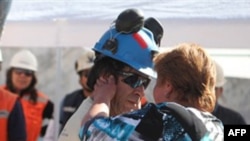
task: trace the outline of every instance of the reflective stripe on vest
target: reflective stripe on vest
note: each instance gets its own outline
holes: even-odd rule
[[[38,103],[47,103],[48,101],[48,99],[44,97],[38,97],[37,100]],[[23,100],[30,101],[30,96],[28,95],[26,95],[22,97]]]
[[[10,113],[10,112],[6,110],[1,110],[0,108],[0,118],[8,118],[8,117]]]
[[[7,133],[8,125],[8,118],[10,114],[13,109],[14,105],[16,101],[17,96],[13,94],[8,91],[7,91],[2,88],[0,88],[0,100],[1,98],[0,107],[0,141],[8,141],[8,131]]]

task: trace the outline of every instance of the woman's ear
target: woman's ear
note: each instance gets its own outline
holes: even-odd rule
[[[173,89],[172,84],[167,81],[166,81],[164,85],[165,95],[166,99],[168,99],[169,100],[172,96],[171,97]]]

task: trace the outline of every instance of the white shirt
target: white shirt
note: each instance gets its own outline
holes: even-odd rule
[[[83,101],[77,110],[69,119],[65,125],[60,135],[59,136],[58,141],[80,141],[78,134],[81,127],[81,123],[83,119],[83,118],[88,111],[90,107],[91,107],[93,102],[91,98],[89,97]]]

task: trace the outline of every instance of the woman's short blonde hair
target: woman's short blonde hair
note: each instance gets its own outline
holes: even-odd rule
[[[157,78],[161,84],[165,84],[166,80],[172,84],[173,88],[180,96],[180,100],[185,104],[184,106],[194,107],[204,111],[212,112],[214,108],[215,104],[215,91],[214,93],[215,85],[215,68],[212,60],[208,54],[200,45],[193,43],[183,43],[176,46],[176,47],[169,51],[162,52],[157,55],[154,60],[155,64],[155,69],[157,72],[158,76]]]

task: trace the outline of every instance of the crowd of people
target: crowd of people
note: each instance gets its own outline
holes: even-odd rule
[[[9,67],[4,69],[6,70],[6,82],[0,86],[0,141],[37,141],[39,137],[45,136],[44,141],[53,140],[58,137],[58,141],[117,140],[123,141],[132,140],[161,141],[180,140],[187,141],[192,140],[196,141],[200,140],[207,141],[211,140],[220,141],[224,140],[224,125],[231,124],[242,125],[247,123],[242,115],[236,111],[225,107],[219,104],[218,99],[223,95],[223,87],[226,81],[222,67],[212,58],[202,46],[196,43],[181,43],[168,50],[163,51],[159,51],[161,39],[163,38],[163,34],[164,28],[159,20],[153,17],[145,19],[142,11],[138,9],[126,9],[119,14],[115,20],[114,24],[107,29],[92,49],[84,48],[75,61],[75,71],[79,78],[79,83],[82,87],[65,95],[61,103],[60,111],[54,111],[55,107],[54,102],[50,99],[48,94],[45,94],[37,88],[37,73],[39,64],[36,56],[29,50],[21,50],[15,53],[10,60],[3,60],[1,49],[0,52],[0,62],[4,61],[8,61]],[[157,81],[151,93],[154,98],[154,103],[148,102],[145,96],[145,91],[153,78]],[[59,129],[55,128],[54,112],[60,112],[59,125]],[[45,119],[52,121],[49,127],[42,125]]]

